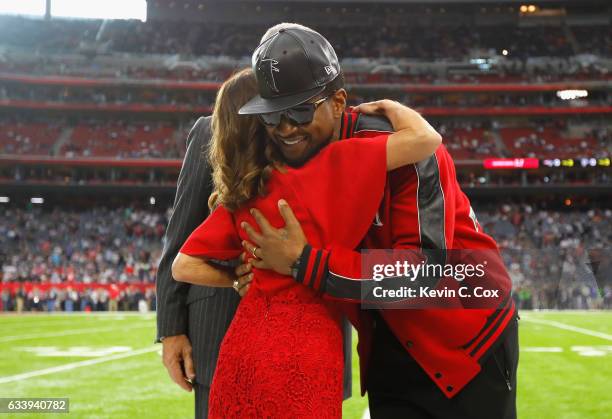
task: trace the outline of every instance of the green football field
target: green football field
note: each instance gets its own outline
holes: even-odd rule
[[[70,401],[70,414],[0,414],[0,417],[25,418],[29,417],[122,418],[193,418],[193,394],[184,391],[170,381],[161,362],[161,346],[152,344],[155,331],[155,314],[103,314],[9,315],[0,316],[0,397],[68,397]],[[612,418],[612,312],[522,312],[520,326],[520,353],[518,406],[520,418]],[[344,418],[363,418],[367,405],[367,399],[354,397],[344,404]],[[358,394],[358,371],[355,353],[354,358],[354,394]]]

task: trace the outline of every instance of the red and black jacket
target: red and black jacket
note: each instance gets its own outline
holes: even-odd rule
[[[416,164],[403,167],[389,173],[383,198],[375,221],[361,244],[361,249],[466,249],[494,251],[499,254],[495,240],[483,232],[477,221],[468,199],[458,185],[453,160],[442,144],[433,156]],[[511,285],[508,275],[499,275],[498,285],[506,296],[497,308],[475,309],[397,309],[381,310],[381,314],[397,338],[447,397],[452,398],[480,372],[482,362],[516,313],[513,301],[510,297]],[[330,298],[344,303],[348,317],[359,332],[359,349],[362,378],[362,393],[365,393],[366,374],[371,342],[371,317],[367,310],[360,310],[362,281],[373,281],[362,277],[361,253],[356,250],[336,247],[321,249],[307,247],[302,257],[301,267],[297,280]],[[349,111],[344,114],[341,129],[341,138],[376,136],[393,129],[385,118],[357,114]]]

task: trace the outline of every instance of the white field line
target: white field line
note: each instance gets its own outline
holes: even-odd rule
[[[524,313],[562,313],[583,314],[609,314],[611,310],[605,309],[547,309],[522,309],[521,312],[521,318]]]
[[[34,326],[50,324],[56,324],[60,325],[69,322],[79,320],[103,320],[107,321],[120,320],[130,320],[139,319],[145,321],[155,320],[155,315],[150,313],[146,314],[129,312],[101,312],[96,314],[89,313],[59,314],[36,314],[10,315],[0,314],[0,325],[15,326]]]
[[[610,341],[612,341],[612,335],[592,330],[574,326],[559,322],[550,320],[536,319],[532,318],[529,316],[523,316],[522,320],[534,323],[546,325],[559,328],[560,329],[571,331],[582,334],[600,338]]]
[[[13,327],[21,329],[28,328],[60,327],[64,327],[68,325],[73,324],[78,321],[80,322],[86,319],[74,319],[59,319],[52,321],[29,322],[19,323],[0,323],[3,327]],[[97,321],[100,319],[90,319],[93,321]],[[88,323],[79,323],[81,325]]]
[[[57,337],[74,335],[85,334],[89,334],[103,332],[109,332],[121,330],[127,330],[137,328],[142,328],[146,327],[149,328],[154,327],[150,324],[144,324],[142,325],[135,325],[127,327],[120,327],[92,328],[69,330],[60,332],[40,333],[35,333],[22,335],[6,336],[0,337],[0,343],[5,342],[40,338]]]
[[[11,376],[0,377],[0,384],[3,384],[28,379],[34,377],[52,374],[92,365],[116,360],[151,352],[158,350],[157,346],[135,350],[119,354],[83,361],[76,362],[24,373]]]
[[[43,318],[41,321],[20,323],[14,322],[0,322],[0,326],[11,327],[17,327],[21,330],[25,328],[64,327],[78,321],[78,322],[82,322],[86,320],[90,320],[93,322],[103,321],[107,324],[112,321],[150,321],[154,319],[115,318],[109,318],[93,318],[89,319],[83,318],[59,318],[52,320],[45,321]],[[80,325],[87,324],[90,322],[79,323],[82,324]]]
[[[76,313],[74,314],[56,315],[52,314],[42,315],[25,314],[19,315],[10,315],[0,314],[0,324],[10,325],[21,324],[27,325],[32,324],[38,324],[56,322],[62,322],[80,320],[116,320],[133,319],[150,320],[154,320],[156,317],[154,313],[143,314],[139,313],[119,312],[102,312],[95,314],[80,314]]]
[[[525,352],[534,352],[553,353],[559,353],[563,352],[563,348],[559,347],[522,347],[521,346],[520,351]]]
[[[370,415],[369,408],[366,408],[364,411],[361,419],[370,419]]]

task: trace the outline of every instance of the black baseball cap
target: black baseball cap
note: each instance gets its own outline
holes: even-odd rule
[[[254,52],[252,58],[252,66],[258,85],[259,94],[249,101],[239,110],[239,114],[250,115],[282,111],[303,103],[322,93],[327,85],[336,79],[341,71],[337,56],[331,44],[321,35],[315,31],[307,28],[283,28],[263,41]]]

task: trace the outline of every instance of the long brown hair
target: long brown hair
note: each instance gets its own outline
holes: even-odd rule
[[[271,175],[273,162],[278,161],[273,146],[265,139],[265,131],[255,117],[238,115],[238,109],[258,93],[256,80],[251,69],[245,69],[236,73],[223,83],[217,94],[212,117],[212,137],[208,153],[208,158],[212,169],[213,191],[208,202],[211,209],[220,204],[233,211],[252,198],[266,195],[266,184]]]

